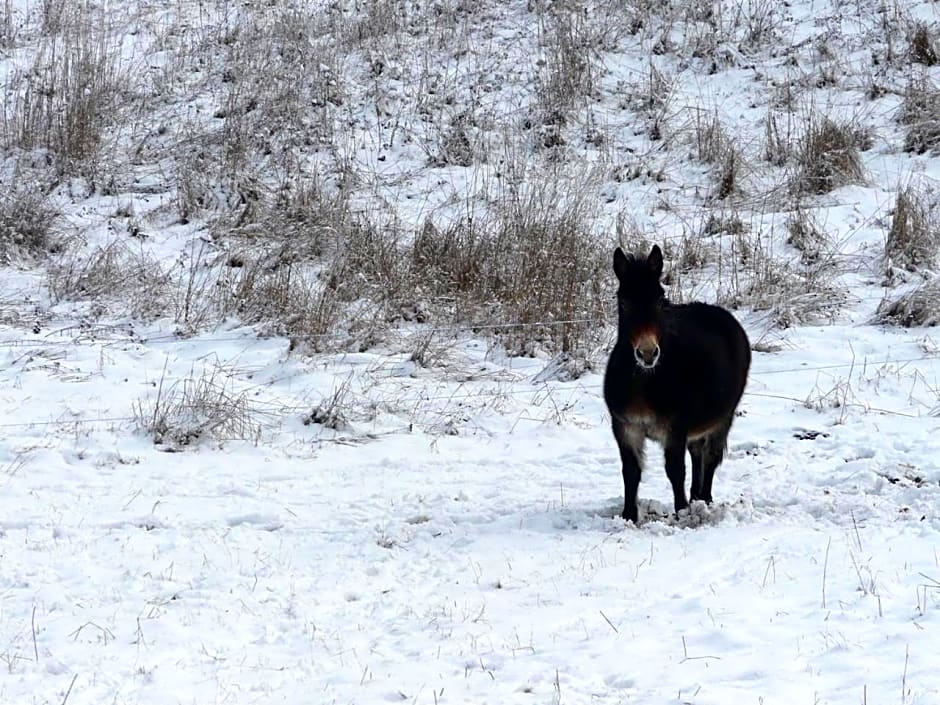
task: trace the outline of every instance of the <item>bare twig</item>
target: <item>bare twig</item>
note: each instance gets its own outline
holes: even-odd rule
[[[619,634],[619,631],[616,627],[606,615],[602,610],[599,610],[600,613],[605,620],[614,632]]]
[[[78,673],[74,674],[69,686],[62,701],[62,705],[66,705],[69,697],[72,691],[74,685],[77,679],[77,674]]]
[[[906,702],[907,684],[906,680],[907,678],[907,674],[909,658],[909,645],[906,645],[905,652],[905,657],[904,668],[902,676],[902,686],[901,701],[902,705]]]
[[[38,663],[39,659],[38,653],[37,636],[35,617],[36,613],[36,605],[34,604],[32,609],[31,620],[32,638],[34,649],[34,654],[36,662]]]
[[[687,661],[696,660],[706,660],[710,659],[715,660],[721,660],[721,657],[717,656],[708,655],[696,656],[688,656],[686,641],[684,635],[681,637],[683,648],[683,658],[680,663]]]

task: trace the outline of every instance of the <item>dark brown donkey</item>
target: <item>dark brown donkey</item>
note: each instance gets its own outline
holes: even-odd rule
[[[614,253],[613,266],[618,280],[618,338],[609,358],[604,381],[604,395],[622,462],[625,501],[622,515],[625,520],[638,522],[637,493],[641,475],[645,439],[657,440],[664,448],[666,473],[672,485],[676,513],[690,506],[685,493],[685,452],[688,447],[692,461],[691,499],[711,503],[713,476],[724,455],[728,434],[745,387],[751,360],[750,346],[746,333],[732,314],[720,307],[703,303],[673,304],[667,301],[660,279],[663,268],[663,255],[657,244],[646,258],[626,255],[618,246]]]

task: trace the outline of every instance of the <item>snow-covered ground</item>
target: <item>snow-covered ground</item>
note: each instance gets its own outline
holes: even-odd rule
[[[862,154],[867,180],[802,202],[832,237],[833,283],[845,296],[828,319],[782,328],[753,304],[736,310],[755,344],[753,371],[715,485],[715,504],[676,518],[658,447],[650,443],[640,497],[640,526],[624,525],[619,461],[600,391],[602,368],[559,381],[550,353],[514,358],[478,333],[442,325],[425,365],[386,342],[359,351],[312,354],[233,317],[180,334],[179,316],[134,316],[126,305],[131,289],[63,299],[51,293],[46,261],[14,261],[3,269],[0,316],[0,705],[357,703],[807,705],[940,704],[940,337],[932,330],[872,325],[877,304],[919,277],[886,290],[882,251],[897,188],[914,174],[929,184],[940,175],[937,157],[905,154],[895,114],[906,64],[868,65],[887,45],[880,22],[939,21],[932,2],[900,7],[801,0],[790,3],[717,2],[731,37],[761,35],[760,48],[717,42],[715,70],[681,49],[690,32],[686,14],[667,52],[649,53],[666,26],[632,33],[614,28],[597,39],[601,65],[592,116],[611,139],[598,155],[569,123],[571,174],[597,163],[614,172],[636,158],[663,178],[605,179],[596,204],[600,226],[626,214],[655,239],[679,246],[684,227],[724,208],[708,198],[711,170],[687,156],[681,107],[691,103],[718,111],[749,154],[760,153],[767,111],[787,75],[832,115],[849,115],[874,132],[874,146]],[[384,78],[363,79],[360,53],[349,54],[342,114],[349,118],[345,160],[355,164],[361,203],[386,203],[407,224],[465,204],[454,198],[499,165],[429,166],[413,90],[437,57],[457,103],[476,107],[485,143],[520,105],[534,60],[524,52],[542,34],[525,3],[447,3],[413,3],[441,23],[407,24],[369,49],[411,58]],[[207,239],[205,222],[176,223],[167,214],[177,197],[160,164],[137,155],[117,193],[101,194],[79,180],[54,192],[82,252],[122,241],[145,262],[181,262]],[[121,45],[130,59],[155,71],[185,34],[237,16],[229,3],[152,2],[129,14]],[[650,143],[629,95],[646,79],[651,54],[674,82],[669,148]],[[744,194],[737,207],[758,241],[781,257],[800,257],[772,228],[787,212],[755,198],[778,177],[770,166],[743,170]],[[42,3],[12,3],[20,28],[2,62],[6,76],[31,52]],[[174,99],[153,107],[158,122],[209,99],[180,83]],[[722,291],[730,275],[705,268],[681,284],[698,296]],[[347,17],[366,22],[405,3],[343,3]],[[868,78],[895,89],[865,103]],[[587,13],[599,27],[613,8],[600,2]],[[838,76],[837,84],[805,82],[820,68]],[[128,211],[147,237],[123,235]],[[727,252],[734,237],[717,235],[706,246]],[[398,124],[409,139],[382,143]]]
[[[162,453],[117,417],[163,367],[168,351],[159,345],[10,340],[3,373],[2,576],[2,703],[60,702],[74,677],[70,703],[452,702],[858,703],[893,701],[934,703],[940,696],[936,666],[940,605],[938,421],[925,413],[939,367],[914,340],[846,328],[821,328],[790,336],[793,350],[757,356],[751,383],[717,482],[716,504],[677,521],[667,518],[671,492],[655,452],[641,486],[641,527],[627,529],[619,518],[622,487],[595,375],[567,384],[533,385],[523,365],[514,381],[436,401],[429,385],[395,383],[401,405],[474,419],[474,430],[454,437],[352,422],[356,433],[326,444],[300,422],[279,431],[261,430],[259,442],[219,443],[180,453]],[[174,346],[168,375],[215,357],[239,360],[238,385],[264,392],[251,400],[261,406],[294,398],[323,383],[317,370],[285,365],[277,341],[214,342],[209,338]]]

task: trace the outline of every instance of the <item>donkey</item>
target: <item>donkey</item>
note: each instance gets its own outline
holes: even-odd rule
[[[672,486],[676,514],[690,506],[685,491],[685,452],[688,447],[692,462],[691,499],[711,503],[713,476],[723,458],[732,421],[746,384],[751,361],[750,343],[744,330],[732,314],[720,307],[703,303],[673,304],[667,301],[660,279],[663,269],[663,255],[658,245],[654,245],[647,258],[627,255],[617,246],[612,263],[618,282],[618,336],[609,358],[604,380],[604,398],[611,417],[613,433],[621,456],[624,487],[623,519],[638,524],[637,492],[641,477],[645,439],[653,439],[663,446],[666,472]]]

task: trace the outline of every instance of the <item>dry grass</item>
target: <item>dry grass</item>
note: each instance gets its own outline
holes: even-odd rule
[[[729,150],[733,148],[732,141],[716,113],[704,116],[701,111],[696,111],[695,133],[696,147],[698,159],[707,164],[721,164]]]
[[[305,183],[319,178],[309,162],[309,156],[318,149],[335,150],[334,116],[344,103],[343,59],[339,49],[323,32],[323,17],[305,2],[282,5],[249,5],[242,9],[237,18],[218,26],[200,53],[214,58],[194,67],[206,76],[202,90],[211,91],[213,110],[207,116],[173,125],[175,146],[171,156],[175,166],[178,214],[183,223],[201,217],[224,218],[227,225],[264,227],[275,203],[290,191],[288,198],[297,198]]]
[[[532,184],[504,200],[487,218],[457,221],[440,228],[429,222],[415,240],[411,255],[419,294],[449,308],[457,320],[473,320],[489,323],[508,321],[522,325],[495,331],[511,351],[524,355],[538,346],[567,352],[584,347],[594,326],[581,320],[603,318],[610,298],[607,289],[610,247],[585,227],[590,221],[590,199],[559,191],[559,183]]]
[[[890,227],[887,234],[885,245],[885,255],[889,271],[895,267],[911,271],[915,271],[922,268],[930,268],[936,266],[940,244],[940,223],[929,199],[929,193],[913,184],[898,191]]]
[[[352,215],[338,207],[326,212],[300,205],[306,201],[290,200],[297,208],[295,212],[288,204],[254,215],[246,225],[221,227],[217,240],[194,239],[183,261],[172,271],[175,319],[184,334],[191,334],[230,317],[255,326],[264,334],[290,336],[293,346],[316,352],[335,350],[365,349],[379,342],[390,323],[404,316],[397,312],[415,304],[414,281],[405,246],[400,242],[395,224]],[[332,224],[327,219],[330,212],[338,214]],[[267,232],[262,226],[278,228]]]
[[[32,63],[27,70],[14,72],[5,84],[0,137],[5,148],[44,149],[51,151],[59,174],[77,174],[93,180],[102,178],[102,164],[104,143],[117,112],[125,79],[118,57],[118,50],[109,31],[108,16],[104,10],[93,10],[83,3],[46,2],[43,7],[43,22],[45,30]]]
[[[439,132],[433,148],[429,149],[429,161],[431,165],[436,167],[455,166],[468,167],[473,165],[476,160],[477,149],[470,135],[473,128],[469,123],[473,120],[466,112],[462,112],[451,119]]]
[[[765,138],[763,152],[763,159],[775,167],[782,167],[786,165],[792,154],[793,148],[793,139],[791,122],[789,114],[782,116],[778,116],[769,111],[765,123]],[[783,127],[780,122],[784,122]]]
[[[308,263],[281,260],[276,256],[255,253],[228,259],[223,265],[213,288],[219,315],[235,317],[244,323],[259,325],[265,333],[289,336],[293,349],[301,348],[310,352],[318,352],[367,348],[379,340],[378,330],[386,324],[385,309],[376,304],[359,308],[343,290],[332,268],[322,271]]]
[[[41,0],[40,4],[41,26],[42,33],[45,35],[51,35],[66,31],[72,18],[72,14],[77,9],[82,10],[80,3],[70,2],[70,0]]]
[[[707,268],[716,262],[718,254],[716,245],[701,234],[684,233],[678,244],[667,243],[664,248],[664,254],[673,264],[671,268],[663,274],[663,283],[672,284],[672,277],[679,273],[689,273]]]
[[[738,188],[740,160],[737,147],[733,139],[728,135],[716,113],[706,118],[699,113],[696,117],[696,145],[698,157],[702,162],[716,166],[716,184],[713,196],[716,200],[724,200],[734,193]]]
[[[47,253],[57,248],[56,235],[60,213],[49,197],[38,187],[31,185],[29,181],[14,177],[12,186],[0,184],[0,256],[0,262],[7,263],[23,257],[33,257]]]
[[[303,344],[315,351],[346,349],[351,345],[346,332],[352,328],[352,322],[343,316],[348,312],[334,289],[321,279],[321,266],[292,257],[285,251],[255,245],[221,250],[202,240],[192,242],[184,258],[169,274],[169,309],[180,335],[193,335],[224,320],[236,319],[244,324],[256,325],[260,334],[291,336],[294,346]]]
[[[819,263],[824,254],[829,248],[829,237],[810,212],[798,204],[786,222],[787,234],[787,243],[799,251],[804,265],[813,265]]]
[[[331,107],[342,106],[344,68],[335,46],[320,36],[317,13],[308,6],[252,8],[246,19],[223,38],[226,51],[222,73],[223,89],[215,117],[222,120],[221,138],[225,167],[232,169],[254,167],[257,158],[264,162],[277,162],[277,157],[288,158],[296,154],[298,148],[330,144],[332,135]]]
[[[565,124],[569,112],[580,102],[592,96],[595,92],[598,70],[596,63],[594,43],[583,14],[575,4],[559,3],[540,16],[543,24],[543,47],[544,53],[535,76],[535,91],[541,125],[561,127]]]
[[[646,121],[646,131],[650,141],[659,141],[663,139],[663,129],[675,95],[675,84],[678,80],[676,76],[662,71],[651,61],[644,80],[625,82],[619,85],[621,93],[620,108],[632,110],[642,115]]]
[[[909,35],[909,54],[911,61],[922,64],[926,66],[935,66],[938,62],[938,57],[936,47],[936,43],[927,25],[921,22],[916,22],[912,28]]]
[[[765,145],[725,128],[716,115],[701,113],[694,125],[695,156],[714,170],[704,203],[743,210],[699,221],[700,183],[683,177],[690,130],[674,129],[690,98],[688,79],[746,60],[758,81],[786,88],[785,108],[795,110],[803,98],[794,89],[813,93],[821,55],[830,73],[840,58],[811,47],[769,46],[791,19],[769,0],[723,5],[632,0],[596,8],[573,2],[533,2],[517,43],[494,34],[490,45],[475,45],[477,23],[508,15],[475,3],[402,3],[392,0],[322,5],[310,2],[210,4],[196,19],[172,3],[161,8],[170,16],[140,63],[157,67],[139,84],[123,78],[103,8],[89,3],[45,0],[30,31],[43,33],[38,52],[7,84],[2,130],[6,146],[46,154],[65,172],[94,173],[104,154],[133,152],[143,185],[162,200],[159,178],[177,188],[165,209],[199,231],[174,265],[162,268],[127,244],[74,252],[55,261],[47,279],[54,299],[125,304],[138,316],[168,315],[185,335],[233,318],[316,351],[358,349],[390,340],[398,324],[482,324],[515,355],[547,350],[577,357],[594,348],[598,320],[610,318],[610,246],[593,228],[616,208],[644,210],[638,217],[671,230],[670,277],[693,279],[718,267],[737,267],[728,300],[772,312],[781,326],[825,316],[839,307],[840,293],[828,283],[838,274],[823,268],[828,242],[807,212],[797,211],[788,223],[789,242],[801,252],[802,267],[777,261],[746,226],[758,220],[740,195],[744,178],[749,195],[781,174],[756,156],[786,171],[797,195],[815,196],[863,179],[858,129],[823,117],[813,118],[799,141],[787,115],[768,113]],[[49,248],[47,201],[23,199],[20,209],[0,207],[0,252]],[[631,41],[624,32],[637,32],[653,55],[638,73],[609,61]],[[918,146],[939,138],[922,130],[925,101],[910,94],[904,121]],[[614,178],[602,186],[571,176],[595,157]],[[426,164],[469,170],[447,183],[434,184]],[[518,149],[523,167],[504,164],[498,143]],[[0,41],[9,41],[11,22],[0,4]],[[397,221],[396,212],[429,218],[419,227]],[[150,10],[140,6],[139,29],[149,32]],[[648,182],[641,205],[637,198],[633,177]],[[125,120],[128,95],[138,101],[132,121]],[[730,245],[737,248],[732,265],[718,256]],[[914,33],[911,57],[926,58]],[[110,127],[125,130],[111,151]],[[422,148],[429,162],[409,163]],[[434,356],[419,344],[416,360]]]
[[[12,0],[3,0],[2,6],[0,6],[0,48],[7,49],[11,48],[15,44],[17,33],[17,28],[15,24],[15,15]]]
[[[911,79],[907,87],[898,115],[898,120],[905,128],[903,147],[905,151],[920,154],[928,152],[935,153],[940,145],[940,90],[927,76]]]
[[[934,279],[926,283],[922,284],[892,300],[885,300],[879,306],[875,315],[875,322],[904,327],[928,327],[937,325],[940,321],[940,279]]]
[[[792,192],[799,195],[816,195],[825,194],[839,187],[864,181],[864,173],[859,152],[859,131],[850,124],[837,122],[826,117],[812,117],[805,132],[796,147],[794,171],[790,183]]]
[[[231,440],[257,440],[260,433],[260,425],[245,393],[234,390],[232,375],[219,365],[207,365],[197,373],[194,369],[185,379],[170,383],[162,377],[153,396],[137,400],[133,408],[138,428],[152,438],[154,443],[174,452],[205,439],[220,441]]]
[[[233,228],[227,234],[239,234],[240,248],[215,257],[213,264],[188,273],[185,302],[197,312],[195,327],[216,316],[234,316],[244,322],[261,324],[269,331],[291,336],[297,345],[316,350],[363,348],[376,343],[396,320],[445,324],[472,321],[486,326],[509,321],[507,329],[485,329],[504,341],[512,353],[525,354],[537,347],[570,351],[589,348],[594,328],[582,319],[604,316],[608,297],[604,285],[609,269],[609,251],[586,227],[591,222],[589,182],[570,192],[569,183],[547,178],[508,193],[484,215],[438,225],[429,220],[413,236],[383,212],[351,216],[347,209],[335,209],[331,224],[314,219],[330,212],[316,208],[317,198],[297,212],[297,231],[281,228],[281,237],[265,237],[263,228],[255,238],[245,237],[257,229]],[[210,301],[213,309],[204,316],[200,303]],[[282,218],[292,210],[283,206],[277,210]],[[276,222],[270,217],[252,223]]]
[[[331,393],[323,398],[304,419],[304,425],[315,424],[336,431],[345,431],[349,429],[350,398],[351,390],[350,384],[351,380],[351,374],[335,386]]]
[[[48,265],[46,272],[46,285],[54,301],[90,302],[99,314],[118,308],[143,319],[154,319],[167,314],[170,303],[169,281],[158,262],[138,247],[116,240],[108,244],[91,250],[75,249],[66,252]]]
[[[741,263],[732,273],[730,285],[719,298],[725,303],[767,313],[771,324],[780,328],[789,328],[795,325],[832,322],[848,301],[846,291],[837,285],[838,272],[833,261],[823,259],[817,262],[796,266],[773,255],[772,243],[763,243],[760,238],[738,237],[735,242],[734,256]]]

